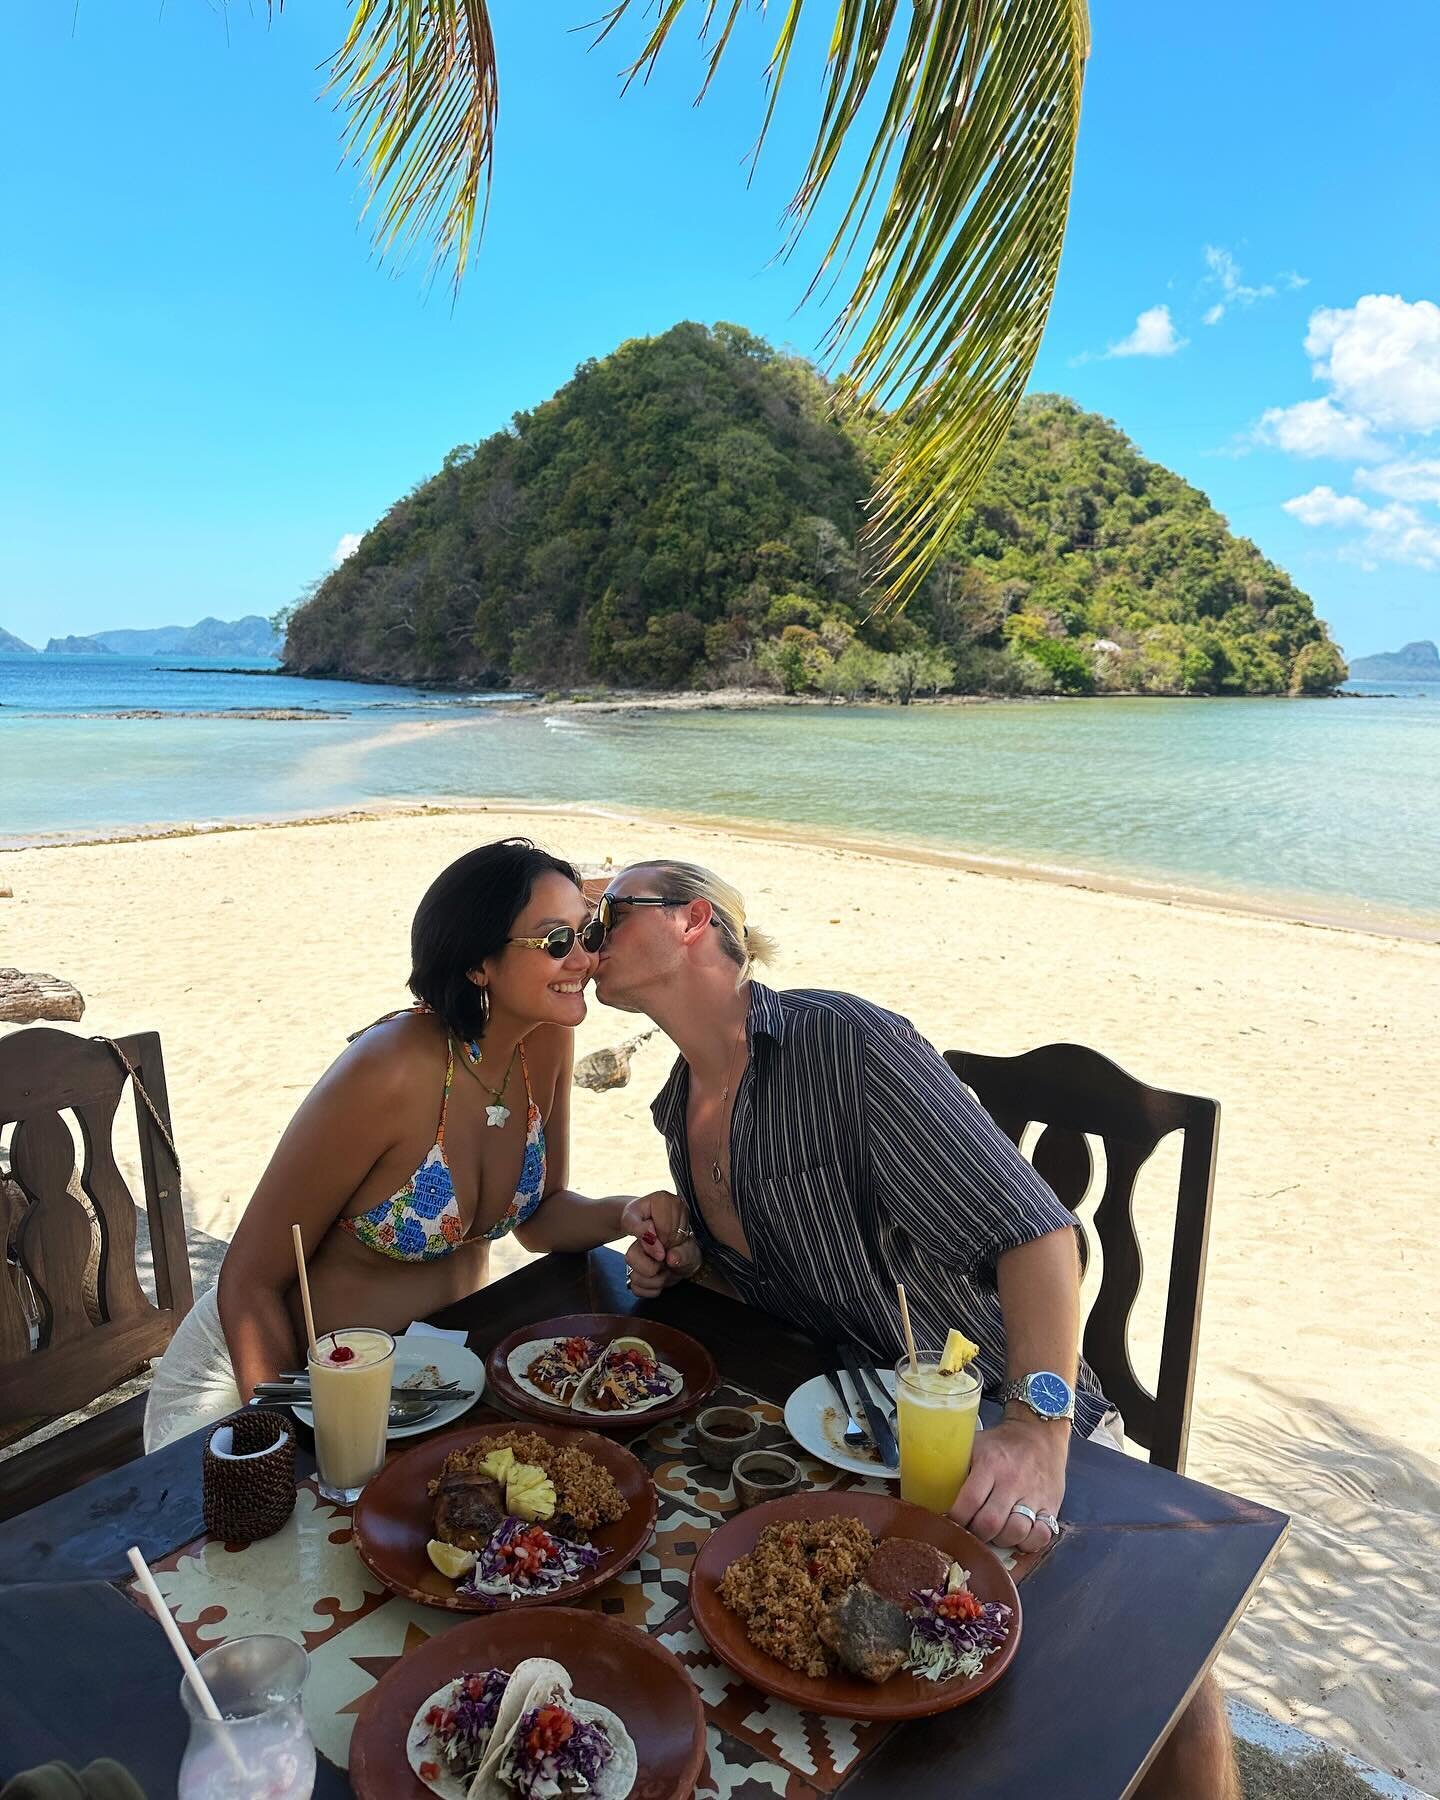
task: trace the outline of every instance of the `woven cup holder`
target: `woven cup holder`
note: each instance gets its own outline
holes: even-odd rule
[[[286,1523],[295,1505],[295,1435],[289,1419],[278,1411],[249,1407],[227,1417],[213,1427],[206,1440],[203,1458],[203,1517],[209,1536],[227,1542],[252,1542],[272,1535]]]

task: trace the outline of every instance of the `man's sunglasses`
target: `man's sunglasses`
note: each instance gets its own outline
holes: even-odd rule
[[[611,895],[607,893],[599,899],[595,920],[601,925],[603,934],[607,935],[617,923],[616,909],[623,906],[669,908],[688,904],[688,902],[677,899],[649,896]]]
[[[608,929],[598,913],[578,929],[567,925],[555,927],[543,937],[511,937],[507,942],[529,948],[543,950],[557,961],[564,960],[571,952],[577,940],[588,954],[597,954],[604,942]]]

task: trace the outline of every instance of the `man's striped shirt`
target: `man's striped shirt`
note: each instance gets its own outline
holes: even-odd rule
[[[981,1345],[978,1367],[989,1395],[1005,1381],[1005,1336],[994,1267],[1001,1253],[1076,1222],[931,1045],[903,1018],[857,997],[818,990],[777,991],[752,982],[747,1033],[750,1060],[737,1092],[731,1131],[731,1190],[753,1263],[717,1242],[706,1227],[691,1184],[686,1126],[689,1069],[682,1057],[651,1107],[657,1127],[666,1139],[676,1191],[685,1198],[701,1249],[744,1299],[826,1342],[844,1336],[884,1363],[896,1361],[903,1349],[895,1283],[904,1281],[918,1344],[938,1350],[953,1325]],[[1082,1360],[1077,1386],[1075,1430],[1087,1437],[1109,1409],[1098,1383]]]

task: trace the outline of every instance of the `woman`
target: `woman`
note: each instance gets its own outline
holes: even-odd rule
[[[569,1103],[575,1027],[586,1017],[585,986],[594,972],[600,933],[573,867],[520,838],[471,850],[443,872],[423,897],[413,923],[410,987],[419,1005],[362,1031],[322,1078],[285,1130],[226,1253],[216,1288],[199,1299],[155,1369],[144,1428],[147,1451],[228,1413],[261,1381],[303,1364],[305,1339],[290,1226],[301,1227],[317,1331],[368,1324],[394,1332],[481,1287],[488,1278],[489,1244],[511,1233],[526,1250],[582,1249],[620,1235],[628,1197],[588,1200],[567,1188]]]

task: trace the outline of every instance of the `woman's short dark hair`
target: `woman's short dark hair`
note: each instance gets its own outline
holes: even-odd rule
[[[527,906],[537,879],[555,872],[580,887],[581,875],[573,865],[541,849],[528,839],[512,838],[484,845],[461,856],[439,875],[422,898],[412,923],[410,991],[462,1039],[478,1038],[483,1032],[486,1007],[468,973],[502,949],[520,913]]]

